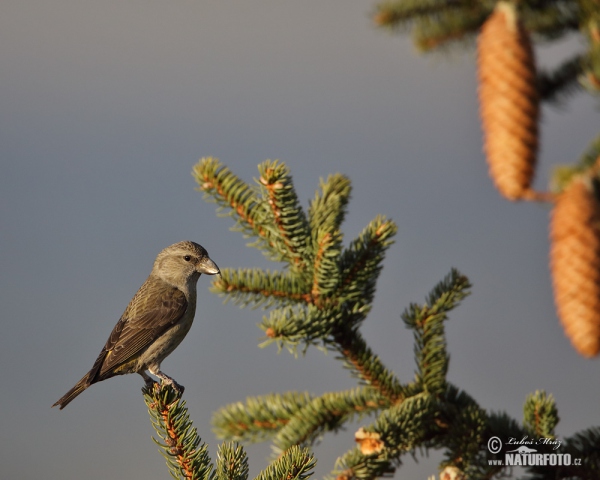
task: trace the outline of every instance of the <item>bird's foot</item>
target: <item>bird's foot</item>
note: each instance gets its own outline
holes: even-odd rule
[[[149,390],[147,391],[151,391],[154,389],[159,387],[159,382],[157,382],[151,379],[151,380],[145,382],[145,386],[142,389],[142,391]]]
[[[165,374],[161,372],[158,372],[154,374],[161,379],[161,384],[165,385],[171,385],[174,390],[180,395],[184,393],[185,387],[179,384],[172,378]]]
[[[181,385],[174,381],[173,381],[171,385],[178,393],[180,395],[182,395],[184,393],[185,387]]]
[[[151,377],[144,372],[139,373],[143,377],[145,384],[143,388],[142,387],[142,392],[149,391],[151,391],[154,387],[159,385],[159,383],[157,382]]]

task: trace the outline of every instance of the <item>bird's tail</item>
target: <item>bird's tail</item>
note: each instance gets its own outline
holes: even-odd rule
[[[51,407],[60,406],[61,410],[67,405],[76,397],[80,394],[92,384],[89,381],[89,372],[72,388]]]

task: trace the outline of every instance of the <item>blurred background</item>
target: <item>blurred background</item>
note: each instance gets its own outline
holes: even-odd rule
[[[214,205],[204,202],[189,172],[201,156],[215,155],[247,182],[258,176],[256,165],[266,159],[281,159],[291,168],[298,195],[306,207],[321,178],[338,171],[352,178],[353,192],[344,229],[346,244],[378,213],[396,220],[400,230],[383,266],[373,310],[362,328],[369,345],[404,382],[412,378],[414,370],[412,337],[398,315],[411,302],[419,302],[454,265],[471,279],[474,291],[452,315],[446,326],[451,359],[449,379],[489,410],[502,410],[520,420],[526,395],[540,388],[555,395],[561,419],[556,432],[563,437],[600,422],[598,364],[577,355],[562,332],[554,310],[548,268],[548,206],[504,201],[492,186],[482,152],[477,109],[474,47],[447,55],[418,56],[407,37],[376,30],[369,17],[374,5],[371,1],[346,0],[283,2],[268,0],[236,1],[80,0],[3,0],[0,18],[0,250],[2,322],[0,341],[2,428],[0,434],[0,477],[9,479],[168,478],[168,472],[150,437],[153,433],[140,391],[144,381],[134,374],[94,385],[63,411],[49,408],[89,369],[128,302],[149,273],[158,251],[184,238],[201,243],[220,267],[273,267],[237,233],[230,232],[231,219],[217,217]],[[199,308],[194,326],[178,350],[163,363],[164,370],[184,386],[190,414],[214,458],[218,442],[210,428],[211,413],[222,405],[260,394],[298,390],[316,394],[350,388],[356,384],[333,356],[314,349],[298,359],[273,347],[259,349],[261,310],[242,310],[209,292],[210,277],[199,281]],[[581,93],[562,107],[543,109],[541,154],[536,187],[545,188],[553,165],[575,162],[598,131],[598,102]],[[366,419],[335,435],[326,435],[317,447],[316,479],[331,471],[336,457],[354,446],[354,432]],[[438,454],[415,463],[409,456],[395,478],[424,478],[437,473]],[[537,50],[540,65],[554,65],[579,46],[575,38]],[[251,478],[268,464],[269,444],[248,447]]]

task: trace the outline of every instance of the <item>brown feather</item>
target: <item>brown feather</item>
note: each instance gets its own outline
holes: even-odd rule
[[[138,356],[161,335],[174,325],[185,314],[188,304],[183,292],[159,279],[150,277],[142,286],[130,303],[110,335],[98,360],[103,357],[99,365],[94,365],[91,384],[110,377],[122,366]]]

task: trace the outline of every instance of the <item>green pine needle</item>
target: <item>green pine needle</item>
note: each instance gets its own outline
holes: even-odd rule
[[[311,475],[316,463],[314,457],[308,449],[294,446],[282,454],[277,460],[272,463],[262,472],[254,480],[305,480]]]
[[[284,451],[294,445],[310,445],[325,432],[335,432],[345,423],[357,417],[361,418],[366,415],[390,406],[390,402],[379,394],[376,390],[368,388],[358,388],[349,391],[326,393],[319,397],[313,399],[293,414],[289,420],[279,431],[274,440],[274,445],[278,451]]]
[[[531,433],[532,437],[537,438],[554,438],[554,430],[559,420],[557,408],[554,399],[552,395],[548,395],[543,391],[537,391],[533,394],[530,394],[527,398],[524,407],[524,425]]]
[[[289,423],[291,417],[312,401],[312,396],[305,392],[288,392],[283,394],[272,394],[256,397],[248,397],[244,403],[239,402],[224,406],[214,413],[212,420],[215,434],[220,438],[231,440],[255,442],[267,440],[275,436],[280,428]]]
[[[246,454],[242,447],[236,443],[223,443],[218,448],[215,473],[215,480],[247,480],[249,471],[248,459]]]
[[[180,394],[169,385],[153,384],[142,389],[152,424],[158,435],[159,439],[152,439],[159,446],[159,450],[166,460],[167,465],[172,476],[177,479],[201,480],[212,480],[214,476],[213,467],[209,458],[206,444],[201,444],[201,440],[189,417],[188,411]]]
[[[427,302],[423,305],[411,304],[401,316],[408,328],[412,329],[415,341],[415,357],[418,368],[417,380],[428,392],[439,395],[445,391],[446,375],[449,363],[449,356],[446,350],[445,332],[443,323],[447,318],[447,313],[458,305],[463,298],[469,294],[470,284],[468,279],[453,268],[450,273],[441,282],[437,284],[427,298]]]

